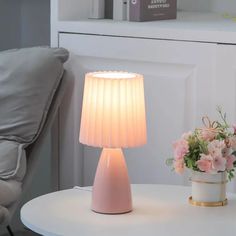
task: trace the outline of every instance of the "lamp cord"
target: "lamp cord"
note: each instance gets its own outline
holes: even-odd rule
[[[73,189],[75,189],[83,191],[92,192],[92,187],[86,187],[74,186]]]

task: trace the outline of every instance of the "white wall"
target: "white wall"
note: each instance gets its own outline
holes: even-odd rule
[[[88,0],[58,0],[58,9],[59,19],[62,20],[73,20],[75,21],[81,19],[87,19],[89,8]]]
[[[177,0],[178,5],[178,9],[184,10],[199,11],[199,10],[202,11],[209,11],[211,6],[210,0]]]
[[[235,16],[236,12],[236,1],[234,0],[229,0],[225,1],[219,0],[211,0],[212,10],[216,12],[219,12],[231,14],[234,16]]]
[[[207,11],[218,12],[222,13],[235,14],[236,5],[236,1],[234,0],[228,0],[224,1],[220,0],[177,0],[178,5],[178,9],[182,10],[199,11]]]

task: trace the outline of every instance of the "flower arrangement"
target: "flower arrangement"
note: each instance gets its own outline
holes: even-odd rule
[[[182,174],[185,168],[188,168],[195,171],[203,172],[213,174],[226,171],[228,174],[229,181],[234,177],[234,175],[236,164],[236,126],[229,126],[226,120],[226,114],[222,112],[221,108],[216,108],[219,114],[222,122],[216,121],[211,121],[207,116],[202,118],[203,123],[204,127],[195,129],[193,132],[184,133],[180,139],[174,142],[173,146],[174,150],[174,158],[169,159],[168,163],[172,163],[174,169],[177,173]]]

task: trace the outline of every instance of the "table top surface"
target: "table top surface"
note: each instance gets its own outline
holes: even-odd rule
[[[21,221],[30,229],[40,234],[48,236],[62,235],[71,236],[79,235],[88,236],[92,235],[113,236],[171,236],[175,235],[186,236],[220,236],[224,235],[231,236],[236,236],[236,194],[227,194],[229,202],[228,206],[211,208],[203,207],[196,207],[188,204],[188,198],[191,193],[191,188],[182,186],[156,185],[132,185],[133,211],[127,214],[115,215],[111,215],[97,214],[90,210],[91,198],[91,188],[78,188],[51,193],[34,199],[23,206],[21,210]]]

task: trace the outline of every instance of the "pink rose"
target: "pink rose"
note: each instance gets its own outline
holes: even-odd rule
[[[232,170],[234,167],[234,165],[233,165],[236,160],[236,157],[233,155],[231,155],[227,157],[226,160],[227,161],[226,164],[226,169],[228,170]]]
[[[203,140],[207,141],[211,141],[215,139],[214,138],[216,137],[216,131],[213,129],[206,128],[202,128],[200,131],[200,136]]]
[[[226,169],[226,159],[221,156],[216,156],[214,157],[213,158],[212,165],[213,169],[217,171],[217,172],[220,171],[225,171]]]
[[[230,155],[232,151],[231,148],[224,148],[222,151],[222,156],[225,157],[229,156]]]
[[[235,135],[236,133],[236,124],[232,125],[234,132]]]
[[[208,146],[208,149],[210,147],[215,148],[222,149],[226,147],[225,142],[223,141],[218,140],[214,140],[211,142],[210,143]]]
[[[211,155],[209,155],[201,154],[201,159],[196,162],[198,167],[201,171],[203,171],[207,173],[211,173],[212,169],[212,163],[213,157],[212,159]]]
[[[236,136],[233,136],[229,138],[229,143],[233,150],[236,150]]]
[[[175,160],[174,163],[174,168],[176,172],[176,173],[181,174],[183,174],[184,170],[184,160],[182,159],[178,159],[180,160]]]
[[[183,159],[186,154],[187,154],[189,150],[189,146],[187,141],[183,139],[179,139],[181,140],[177,140],[173,145],[174,151],[174,156],[176,160]]]

